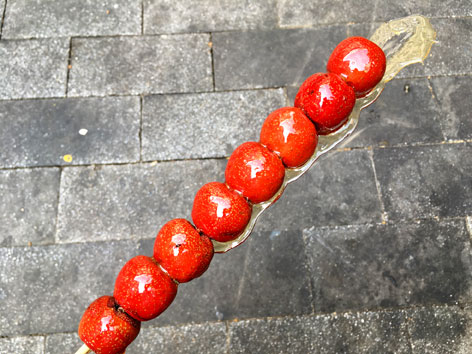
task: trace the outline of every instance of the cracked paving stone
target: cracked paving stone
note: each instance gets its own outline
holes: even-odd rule
[[[385,353],[410,354],[407,331],[403,312],[383,312],[377,313],[350,314],[292,317],[272,319],[255,319],[230,323],[230,353],[280,353],[303,354],[307,353],[320,354],[343,353]]]
[[[28,354],[32,353],[36,354],[40,354],[44,353],[44,337],[38,336],[32,337],[20,337],[4,338],[0,338],[0,354],[12,354],[10,353],[19,354]]]
[[[51,97],[65,97],[69,43],[69,39],[59,38],[56,39],[27,40],[15,41],[0,41],[0,68],[0,99],[34,98]]]
[[[3,30],[3,38],[63,37],[76,36],[86,36],[125,35],[141,33],[141,6],[139,0],[112,0],[100,1],[88,0],[78,2],[74,0],[61,0],[60,5],[54,0],[33,1],[25,0],[8,1]]]
[[[433,146],[422,146],[403,148],[374,149],[374,161],[383,201],[385,206],[385,210],[390,220],[423,218],[432,217],[453,217],[466,216],[472,214],[472,161],[471,157],[472,145],[467,143],[447,144]]]
[[[0,205],[0,247],[6,247],[31,244],[53,243],[56,226],[57,206],[60,174],[59,169],[55,168],[43,169],[0,170],[0,194],[2,198]]]
[[[431,79],[432,86],[440,107],[441,113],[441,122],[444,134],[447,139],[472,139],[472,119],[470,119],[470,113],[472,110],[472,103],[470,99],[470,93],[472,89],[471,77],[443,77],[441,78],[435,78]]]
[[[269,230],[304,229],[312,226],[331,225],[360,224],[368,222],[381,222],[381,207],[375,182],[375,178],[370,157],[368,151],[360,150],[351,151],[342,151],[330,152],[298,180],[288,186],[281,198],[262,215],[256,225],[256,230]]]
[[[96,38],[72,39],[72,46],[71,65],[68,94],[72,96],[98,96],[118,94],[128,94],[132,95],[158,93],[168,93],[209,91],[213,90],[212,79],[212,69],[208,34],[184,34],[173,35],[130,37]]]
[[[315,29],[276,30],[217,33],[212,34],[213,44],[216,90],[225,90],[258,88],[300,85],[306,78],[315,73],[325,71],[325,64],[331,52],[339,42],[345,38],[346,26],[330,26]]]
[[[412,311],[409,316],[408,326],[411,338],[412,346],[415,352],[427,354],[470,354],[472,346],[472,307],[469,305],[464,308],[454,307],[437,307],[420,309]]]
[[[195,194],[203,184],[213,181],[223,181],[225,160],[205,160],[195,161],[168,162],[155,164],[84,167],[72,167],[64,168],[61,180],[61,194],[59,203],[57,239],[60,242],[79,242],[133,238],[150,238],[155,236],[159,228],[171,219],[180,217],[189,219]]]
[[[0,119],[3,125],[0,134],[0,165],[7,167],[61,165],[74,164],[131,162],[139,160],[139,140],[140,108],[139,97],[110,97],[103,98],[27,100],[0,102]],[[66,155],[70,155],[72,160],[68,160]]]
[[[317,310],[324,312],[396,307],[401,306],[421,305],[451,303],[466,301],[472,296],[472,267],[470,255],[470,241],[464,220],[443,221],[425,220],[417,223],[404,223],[349,226],[326,228],[312,228],[304,231],[304,236],[307,244],[306,253],[311,272],[314,296],[314,305]]]
[[[273,28],[277,26],[276,1],[274,0],[253,1],[237,0],[225,0],[216,2],[212,0],[189,1],[179,0],[144,0],[144,34],[192,32],[206,32],[255,29],[262,29]]]
[[[156,324],[161,325],[208,321],[227,320],[242,318],[273,316],[298,315],[312,313],[309,279],[309,275],[304,254],[304,246],[301,231],[283,231],[281,232],[255,232],[241,245],[227,253],[215,255],[207,272],[201,277],[193,281],[179,286],[179,293],[170,308],[156,320]],[[153,241],[148,241],[146,248],[151,250]]]
[[[270,112],[285,105],[285,95],[282,89],[275,90],[262,90],[216,93],[148,96],[144,98],[142,140],[143,138],[143,160],[163,160],[197,158],[220,157],[229,156],[237,146],[246,141],[259,141],[259,132],[265,119]]]

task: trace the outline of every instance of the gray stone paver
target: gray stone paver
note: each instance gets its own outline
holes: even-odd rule
[[[155,164],[91,167],[77,168],[73,167],[64,169],[61,181],[61,193],[59,207],[57,238],[59,242],[83,242],[100,240],[150,238],[154,237],[161,226],[171,219],[180,217],[189,218],[195,193],[205,183],[212,181],[223,181],[224,161],[206,160],[208,161],[189,161]]]
[[[53,169],[13,170],[0,170],[0,193],[2,200],[0,207],[0,246],[7,247],[20,245],[50,243],[54,242],[54,237],[57,212],[57,204],[60,173],[58,168]]]
[[[128,259],[140,253],[140,245],[134,241],[118,241],[116,242],[60,245],[24,247],[0,248],[0,294],[2,298],[2,311],[0,315],[0,336],[23,335],[45,333],[71,332],[76,331],[83,312],[92,301],[100,296],[113,293],[113,287],[114,281],[120,269]],[[147,249],[143,254],[151,254]]]
[[[472,74],[472,58],[469,54],[472,50],[472,44],[469,40],[468,34],[472,29],[472,19],[469,17],[465,18],[458,18],[436,19],[430,20],[437,33],[436,42],[433,46],[429,56],[423,65],[413,65],[404,69],[399,73],[398,77],[408,77],[447,76]],[[472,9],[469,4],[469,9]]]
[[[318,162],[315,166],[299,179],[287,187],[279,201],[264,213],[258,221],[257,228],[265,230],[305,229],[312,226],[358,224],[374,222],[381,222],[382,218],[380,201],[378,196],[372,164],[368,151],[362,150],[332,152]]]
[[[99,96],[117,94],[136,94],[212,91],[211,59],[210,57],[209,34],[186,34],[184,35],[171,35],[155,36],[73,39],[71,62],[68,90],[69,96],[86,96],[95,95]]]
[[[45,347],[45,354],[61,354],[70,352],[72,353],[82,346],[82,342],[79,337],[77,333],[67,333],[65,334],[62,333],[58,334],[54,334],[46,336]]]
[[[409,316],[409,322],[408,326],[411,338],[413,350],[418,353],[433,354],[467,354],[471,353],[472,343],[472,306],[467,306],[464,308],[455,307],[445,308],[424,308],[413,311]]]
[[[179,286],[179,293],[176,299],[169,309],[155,321],[159,324],[176,324],[183,323],[274,316],[299,315],[312,313],[312,307],[308,271],[302,251],[304,247],[301,231],[289,231],[287,232],[256,232],[242,245],[228,253],[215,255],[207,272],[199,279]],[[151,248],[152,243],[148,241],[147,248]]]
[[[323,312],[385,308],[404,306],[464,302],[470,301],[472,294],[472,267],[470,255],[470,241],[464,220],[446,221],[441,222],[430,220],[417,223],[402,223],[322,228],[313,228],[306,230],[304,234],[307,244],[306,252],[313,284],[315,308]]]
[[[36,336],[34,337],[22,337],[4,338],[0,338],[0,354],[9,354],[13,353],[18,354],[30,354],[28,353],[43,354],[44,352],[44,337]]]
[[[283,89],[273,90],[241,91],[217,93],[148,96],[144,98],[143,117],[143,151],[142,155],[144,160],[165,160],[191,158],[201,158],[229,156],[236,147],[246,141],[258,141],[262,123],[270,112],[285,105],[285,97]]]
[[[472,121],[470,118],[470,113],[472,109],[472,103],[470,99],[470,93],[472,89],[472,85],[470,77],[463,77],[439,78],[432,78],[431,83],[441,111],[441,124],[446,138],[451,139],[472,139]]]
[[[277,25],[276,0],[232,0],[214,1],[210,0],[190,1],[180,0],[176,1],[170,0],[144,0],[144,34],[161,33],[200,32],[274,28]]]
[[[325,70],[326,61],[337,43],[346,37],[346,26],[330,26],[313,29],[279,30],[216,33],[212,36],[213,42],[216,90],[270,87],[292,85],[300,85],[309,75]]]
[[[141,34],[141,9],[139,0],[107,0],[103,1],[89,0],[79,2],[72,0],[61,0],[61,6],[57,6],[57,2],[53,0],[34,1],[26,0],[8,1],[3,32],[3,38],[25,38],[81,36]]]
[[[259,319],[230,323],[230,330],[231,338],[230,353],[289,353],[298,354],[311,353],[315,354],[342,353],[411,353],[408,342],[404,314],[400,312],[386,312],[380,313],[325,315],[313,317],[304,316],[295,318]]]
[[[374,150],[374,161],[386,213],[391,220],[424,218],[429,217],[454,217],[471,215],[472,210],[472,161],[470,157],[472,146],[466,142],[461,144],[447,144],[432,146],[418,146],[407,149],[395,148],[378,149]]]
[[[62,38],[54,39],[10,41],[0,41],[0,66],[2,69],[0,72],[0,99],[32,98],[41,97],[61,97],[65,95],[66,86],[67,66],[69,47],[69,40]]]
[[[93,163],[108,163],[131,162],[139,160],[140,101],[138,97],[110,97],[106,98],[60,99],[0,101],[0,118],[2,125],[0,132],[0,166],[5,167],[58,165]],[[70,155],[72,159],[67,159],[66,155]]]

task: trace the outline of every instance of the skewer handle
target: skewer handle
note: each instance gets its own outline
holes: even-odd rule
[[[91,353],[91,349],[85,344],[83,344],[75,354],[86,354]]]

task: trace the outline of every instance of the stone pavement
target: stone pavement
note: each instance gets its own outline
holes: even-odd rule
[[[83,0],[0,0],[0,323],[0,353],[74,353],[80,345],[75,329],[86,306],[98,296],[112,293],[114,280],[122,264],[135,255],[152,253],[153,237],[166,220],[189,216],[194,194],[203,183],[223,179],[226,157],[242,142],[255,139],[268,112],[291,103],[298,87],[308,75],[323,70],[331,49],[348,35],[369,35],[383,21],[417,13],[430,17],[439,39],[426,63],[403,70],[374,104],[363,112],[355,139],[323,160],[287,190],[281,200],[264,214],[251,238],[237,249],[216,257],[204,276],[180,287],[176,301],[161,317],[145,324],[139,337],[126,353],[472,353],[472,101],[469,96],[472,89],[472,1],[466,1],[288,0]]]

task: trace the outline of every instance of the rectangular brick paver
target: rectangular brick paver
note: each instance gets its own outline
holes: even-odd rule
[[[69,46],[69,39],[44,39],[40,40],[0,41],[0,99],[32,98],[43,97],[61,97],[65,95]]]
[[[262,123],[270,112],[285,105],[285,96],[282,89],[276,90],[263,90],[215,93],[148,96],[144,98],[143,119],[143,160],[158,160],[217,157],[229,156],[236,147],[246,141],[258,141]]]
[[[140,101],[138,97],[111,97],[107,98],[58,99],[12,101],[0,102],[0,118],[2,125],[0,132],[0,163],[2,167],[35,166],[94,163],[127,162],[139,160]],[[72,160],[64,160],[64,155],[71,155]]]
[[[452,307],[424,308],[413,311],[409,316],[409,322],[408,326],[411,338],[413,348],[415,352],[429,354],[443,353],[446,354],[466,354],[470,353],[472,346],[472,307],[469,305],[464,308]]]
[[[28,354],[32,353],[37,354],[44,354],[44,337],[40,336],[35,336],[33,337],[20,337],[4,338],[0,338],[0,354],[8,354],[12,353],[19,354]]]
[[[59,169],[55,168],[44,169],[0,170],[0,193],[2,201],[0,205],[0,245],[4,247],[20,245],[26,246],[30,242],[34,244],[49,243],[54,242],[54,238],[56,223],[59,186]]]
[[[77,242],[132,238],[151,238],[155,236],[159,228],[172,218],[189,217],[195,193],[205,183],[223,179],[225,161],[205,160],[207,161],[187,161],[172,163],[112,166],[77,168],[65,168],[62,176],[57,235],[59,242]]]
[[[390,148],[374,150],[374,159],[377,175],[386,212],[391,220],[423,218],[436,216],[443,217],[449,217],[466,216],[472,214],[472,161],[469,157],[472,151],[472,144],[449,144],[433,146],[420,146],[408,148]]]
[[[196,322],[271,316],[299,315],[312,313],[312,306],[309,279],[309,275],[304,256],[304,245],[301,231],[276,232],[276,233],[256,231],[241,245],[227,253],[215,255],[207,272],[201,277],[191,282],[179,285],[179,293],[173,304],[156,322],[160,324],[174,324]],[[152,239],[148,244],[147,248],[152,248]]]
[[[343,314],[337,315],[307,316],[292,318],[264,319],[257,319],[230,323],[230,353],[282,353],[303,354],[308,353],[319,354],[342,353],[392,353],[407,354],[411,353],[408,342],[408,336],[403,312],[385,312],[383,313]]]
[[[354,150],[353,151],[331,152],[323,158],[302,177],[288,186],[281,198],[262,215],[258,222],[258,229],[270,230],[301,229],[308,228],[312,226],[356,224],[381,221],[382,211],[378,194],[375,183],[375,179],[371,161],[368,151]]]
[[[316,29],[279,30],[218,33],[213,34],[214,61],[216,90],[221,90],[299,85],[310,75],[325,70],[326,62],[331,52],[337,44],[346,37],[346,26],[330,26]]]
[[[451,139],[472,139],[472,119],[470,119],[470,113],[472,110],[472,102],[470,99],[470,93],[472,90],[472,79],[468,76],[463,77],[433,78],[431,82],[441,113],[441,124],[446,138]]]
[[[185,35],[169,35],[145,37],[125,37],[74,39],[72,43],[72,67],[70,71],[69,90],[69,96],[80,96],[120,94],[135,94],[212,91],[212,77],[209,38],[208,34],[187,34]]]
[[[451,303],[468,301],[472,294],[472,266],[470,256],[470,241],[464,220],[446,221],[425,220],[419,223],[404,223],[367,225],[325,228],[313,228],[305,231],[305,238],[307,242],[307,255],[314,288],[315,309],[324,312],[358,309],[390,308],[400,306]]]
[[[272,28],[277,25],[276,0],[248,0],[225,0],[216,2],[212,0],[187,1],[183,0],[174,1],[172,0],[144,0],[144,32],[147,34],[155,33],[204,32],[251,29],[263,29]]]
[[[128,259],[139,254],[151,254],[149,250],[141,250],[140,244],[134,241],[119,241],[115,242],[24,247],[0,248],[0,289],[2,289],[2,311],[0,315],[0,336],[22,335],[44,333],[76,332],[82,314],[90,303],[100,296],[112,294],[114,282],[119,271]]]
[[[78,2],[74,0],[62,0],[59,7],[56,0],[31,1],[27,0],[8,1],[2,38],[64,37],[69,36],[92,36],[103,35],[136,34],[141,33],[141,6],[139,0],[112,0],[100,1],[88,0]]]

